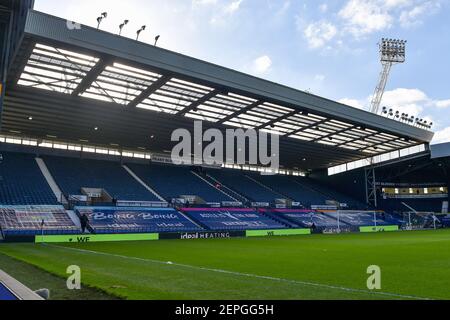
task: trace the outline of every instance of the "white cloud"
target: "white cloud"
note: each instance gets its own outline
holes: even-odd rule
[[[393,8],[407,6],[414,2],[410,0],[384,0],[384,5],[389,8]]]
[[[253,65],[253,71],[258,74],[263,74],[267,72],[270,68],[272,65],[272,61],[269,56],[265,55],[262,56],[254,60]]]
[[[437,144],[441,143],[450,142],[450,127],[446,127],[448,128],[444,128],[444,129],[437,132],[436,133],[432,142],[432,144]]]
[[[340,10],[339,15],[345,22],[348,31],[357,37],[366,35],[370,33],[387,29],[391,27],[394,19],[389,13],[385,6],[382,5],[379,0],[351,0]]]
[[[429,104],[430,100],[424,92],[418,89],[397,88],[393,90],[385,92],[382,101],[382,106],[386,106],[392,108],[401,113],[406,113],[409,115],[419,116],[424,110],[424,106]]]
[[[235,12],[239,10],[240,6],[243,1],[244,0],[237,0],[233,1],[228,5],[225,8],[225,12],[229,14],[233,14]]]
[[[217,0],[192,0],[193,5],[208,5],[217,4]]]
[[[323,13],[327,12],[328,8],[328,5],[325,3],[324,3],[319,6],[319,10]]]
[[[365,107],[361,101],[354,99],[347,98],[343,98],[338,101],[339,102],[346,105],[359,109],[365,109]]]
[[[439,100],[435,102],[435,105],[439,108],[446,108],[450,107],[450,99],[446,100]]]
[[[313,49],[320,48],[322,47],[334,38],[338,32],[336,27],[332,24],[326,21],[321,21],[309,24],[304,31],[304,35],[308,42],[309,47]]]
[[[326,78],[326,76],[322,74],[316,74],[314,77],[315,80],[321,82],[325,80]]]
[[[421,4],[415,6],[407,10],[402,11],[399,19],[401,26],[405,28],[413,26],[422,24],[421,17],[432,14],[441,7],[439,1],[428,1]]]

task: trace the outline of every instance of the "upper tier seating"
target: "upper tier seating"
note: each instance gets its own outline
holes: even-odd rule
[[[44,160],[49,170],[62,191],[67,195],[81,195],[81,188],[98,188],[105,189],[110,196],[118,200],[137,201],[161,201],[140,184],[122,167],[120,163],[116,162],[71,158],[55,157],[45,156]]]
[[[34,155],[28,154],[8,153],[2,152],[3,160],[0,164],[0,204],[7,205],[47,205],[58,204],[57,200],[36,162]]]
[[[225,169],[223,170],[210,170],[208,173],[223,184],[241,194],[251,201],[258,202],[267,202],[272,203],[276,199],[282,198],[282,196],[258,184],[245,176],[246,173],[242,173],[238,171]]]
[[[309,189],[321,194],[322,197],[328,200],[336,201],[340,203],[346,203],[350,208],[354,209],[363,210],[367,208],[367,205],[362,202],[355,199],[347,195],[314,180],[309,178],[301,177],[291,177],[295,182]]]
[[[290,176],[278,175],[260,175],[252,174],[253,178],[261,182],[265,185],[273,189],[291,199],[295,201],[301,202],[304,206],[317,205],[322,205],[326,203],[327,198],[323,195],[311,189],[300,184],[295,182]]]
[[[131,164],[126,165],[148,185],[159,193],[164,198],[168,201],[174,198],[178,198],[181,196],[190,196],[194,195],[199,197],[208,202],[234,201],[234,200],[207,183],[192,173],[189,167],[183,166],[153,164],[149,165]]]
[[[278,215],[303,227],[309,228],[314,225],[319,228],[336,228],[338,225],[337,220],[317,212],[305,210],[297,210],[282,209],[278,210],[273,210],[273,213]]]
[[[16,235],[40,235],[43,229],[44,234],[76,234],[80,232],[79,228],[72,221],[62,206],[2,206],[0,209],[0,226],[5,236]],[[42,227],[42,221],[44,221],[44,225]]]
[[[284,229],[286,226],[275,220],[263,215],[252,209],[198,209],[192,208],[190,209],[183,209],[183,212],[195,221],[211,230],[219,231],[236,230],[248,230],[253,229],[258,230],[267,229]]]
[[[104,234],[111,233],[147,233],[170,232],[183,232],[198,231],[203,230],[176,210],[171,208],[134,208],[94,207],[77,207],[75,210],[79,216],[84,213],[88,216],[90,225],[96,233]]]

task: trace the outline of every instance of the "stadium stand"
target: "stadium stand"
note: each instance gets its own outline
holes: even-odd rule
[[[183,166],[164,165],[158,164],[145,165],[137,164],[127,164],[127,166],[147,184],[156,191],[168,201],[174,198],[178,198],[181,196],[197,196],[207,202],[211,202],[236,201],[218,190],[213,186],[204,181],[193,173],[189,167]]]
[[[39,235],[43,233],[47,235],[56,234],[75,234],[79,233],[79,229],[70,218],[62,206],[0,206],[0,226],[5,237],[11,236],[30,235]]]
[[[328,200],[325,196],[292,180],[291,181],[291,177],[279,175],[268,176],[253,174],[251,174],[252,178],[260,182],[288,198],[295,201],[301,202],[304,206],[319,205],[323,205]]]
[[[232,230],[269,229],[284,229],[288,226],[282,224],[282,223],[260,213],[253,209],[246,209],[230,208],[232,209],[220,208],[205,209],[195,208],[185,208],[181,210],[193,220],[201,225],[206,227],[211,230],[218,231]]]
[[[7,205],[54,205],[58,204],[57,200],[44,177],[37,164],[33,155],[29,154],[10,153],[2,152],[3,160],[0,164],[0,204]]]
[[[351,197],[345,194],[327,186],[323,184],[318,181],[308,178],[304,177],[288,177],[288,179],[292,179],[295,183],[317,194],[319,194],[322,199],[328,200],[335,201],[341,204],[347,204],[348,208],[363,210],[367,208],[367,205],[358,200]]]
[[[282,196],[256,183],[247,177],[246,178],[245,174],[238,171],[225,169],[223,170],[213,170],[209,171],[209,175],[218,181],[222,184],[240,194],[244,197],[252,201],[257,202],[266,202],[273,203],[275,199],[282,198]]]
[[[159,201],[159,199],[140,184],[117,162],[74,158],[55,157],[51,156],[45,156],[43,158],[49,170],[64,194],[69,195],[81,195],[81,188],[101,188],[107,191],[110,196],[118,200],[137,201]]]
[[[88,216],[90,225],[97,234],[120,233],[147,233],[170,232],[182,232],[199,231],[203,229],[195,224],[182,214],[174,209],[170,208],[134,208],[94,207],[78,207],[74,209],[78,216],[85,214]]]
[[[283,209],[276,209],[271,212],[277,216],[279,216],[298,225],[299,226],[309,228],[314,225],[319,228],[336,228],[338,225],[337,220],[331,217],[325,215],[319,212],[309,210]]]
[[[335,211],[328,211],[322,213],[336,220],[339,219],[341,223],[345,223],[346,224],[354,227],[367,226],[375,226],[374,214],[373,212],[341,211],[339,212]],[[386,225],[390,224],[386,217],[384,213],[377,212],[376,217],[376,224],[380,226]]]

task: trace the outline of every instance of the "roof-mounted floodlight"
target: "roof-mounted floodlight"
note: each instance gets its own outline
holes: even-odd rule
[[[136,41],[138,40],[141,33],[143,31],[146,29],[146,25],[144,25],[136,32],[137,34]]]
[[[124,20],[124,21],[123,23],[119,25],[119,35],[123,34],[122,33],[122,31],[125,25],[127,25],[129,22],[129,20]]]
[[[103,12],[97,19],[98,25],[97,24],[97,29],[101,28],[100,27],[101,22],[105,19],[107,18],[107,12]]]
[[[155,41],[154,45],[156,46],[158,41],[160,37],[160,35],[158,35],[155,37]]]

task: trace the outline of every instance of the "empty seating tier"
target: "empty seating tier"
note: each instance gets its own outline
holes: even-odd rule
[[[89,219],[90,226],[94,229],[95,233],[103,234],[114,233],[147,233],[170,232],[177,232],[200,231],[202,229],[184,216],[179,212],[171,208],[135,208],[95,207],[78,207],[74,209],[78,215],[86,214]]]
[[[283,218],[290,221],[294,222],[303,227],[310,228],[314,225],[319,228],[334,228],[338,227],[338,223],[336,219],[327,216],[318,212],[311,211],[307,210],[292,210],[285,209],[281,210],[273,210],[273,213],[279,215]]]
[[[234,201],[234,200],[218,190],[213,186],[204,181],[192,173],[189,167],[183,166],[153,164],[149,165],[129,164],[126,165],[148,185],[155,190],[168,201],[181,196],[197,196],[208,202],[215,202],[219,203],[225,201]]]
[[[54,205],[58,204],[56,197],[45,179],[36,162],[34,155],[28,154],[8,153],[2,152],[3,159],[0,164],[0,204],[5,205]]]
[[[5,236],[30,235],[40,235],[42,232],[47,235],[52,234],[76,234],[80,232],[79,228],[72,221],[62,206],[0,206],[0,226]]]
[[[94,160],[72,158],[52,157],[44,157],[44,160],[49,170],[64,194],[69,195],[81,195],[81,188],[97,188],[106,190],[111,197],[118,200],[135,201],[161,201],[139,183],[117,162]]]
[[[281,223],[259,213],[255,210],[251,209],[207,209],[187,208],[181,210],[195,221],[211,230],[219,231],[236,230],[244,230],[283,229],[287,227]]]
[[[363,212],[345,211],[341,211],[337,212],[334,211],[330,212],[324,212],[324,214],[337,220],[338,218],[341,223],[356,227],[365,226],[374,226],[376,221],[376,224],[380,226],[390,224],[386,220],[382,213],[376,213],[376,220],[374,218],[374,212]]]
[[[238,171],[228,170],[212,170],[208,173],[221,183],[242,195],[248,199],[255,202],[266,202],[273,203],[275,199],[282,198],[282,196],[260,185],[254,181],[245,176],[245,174]]]

